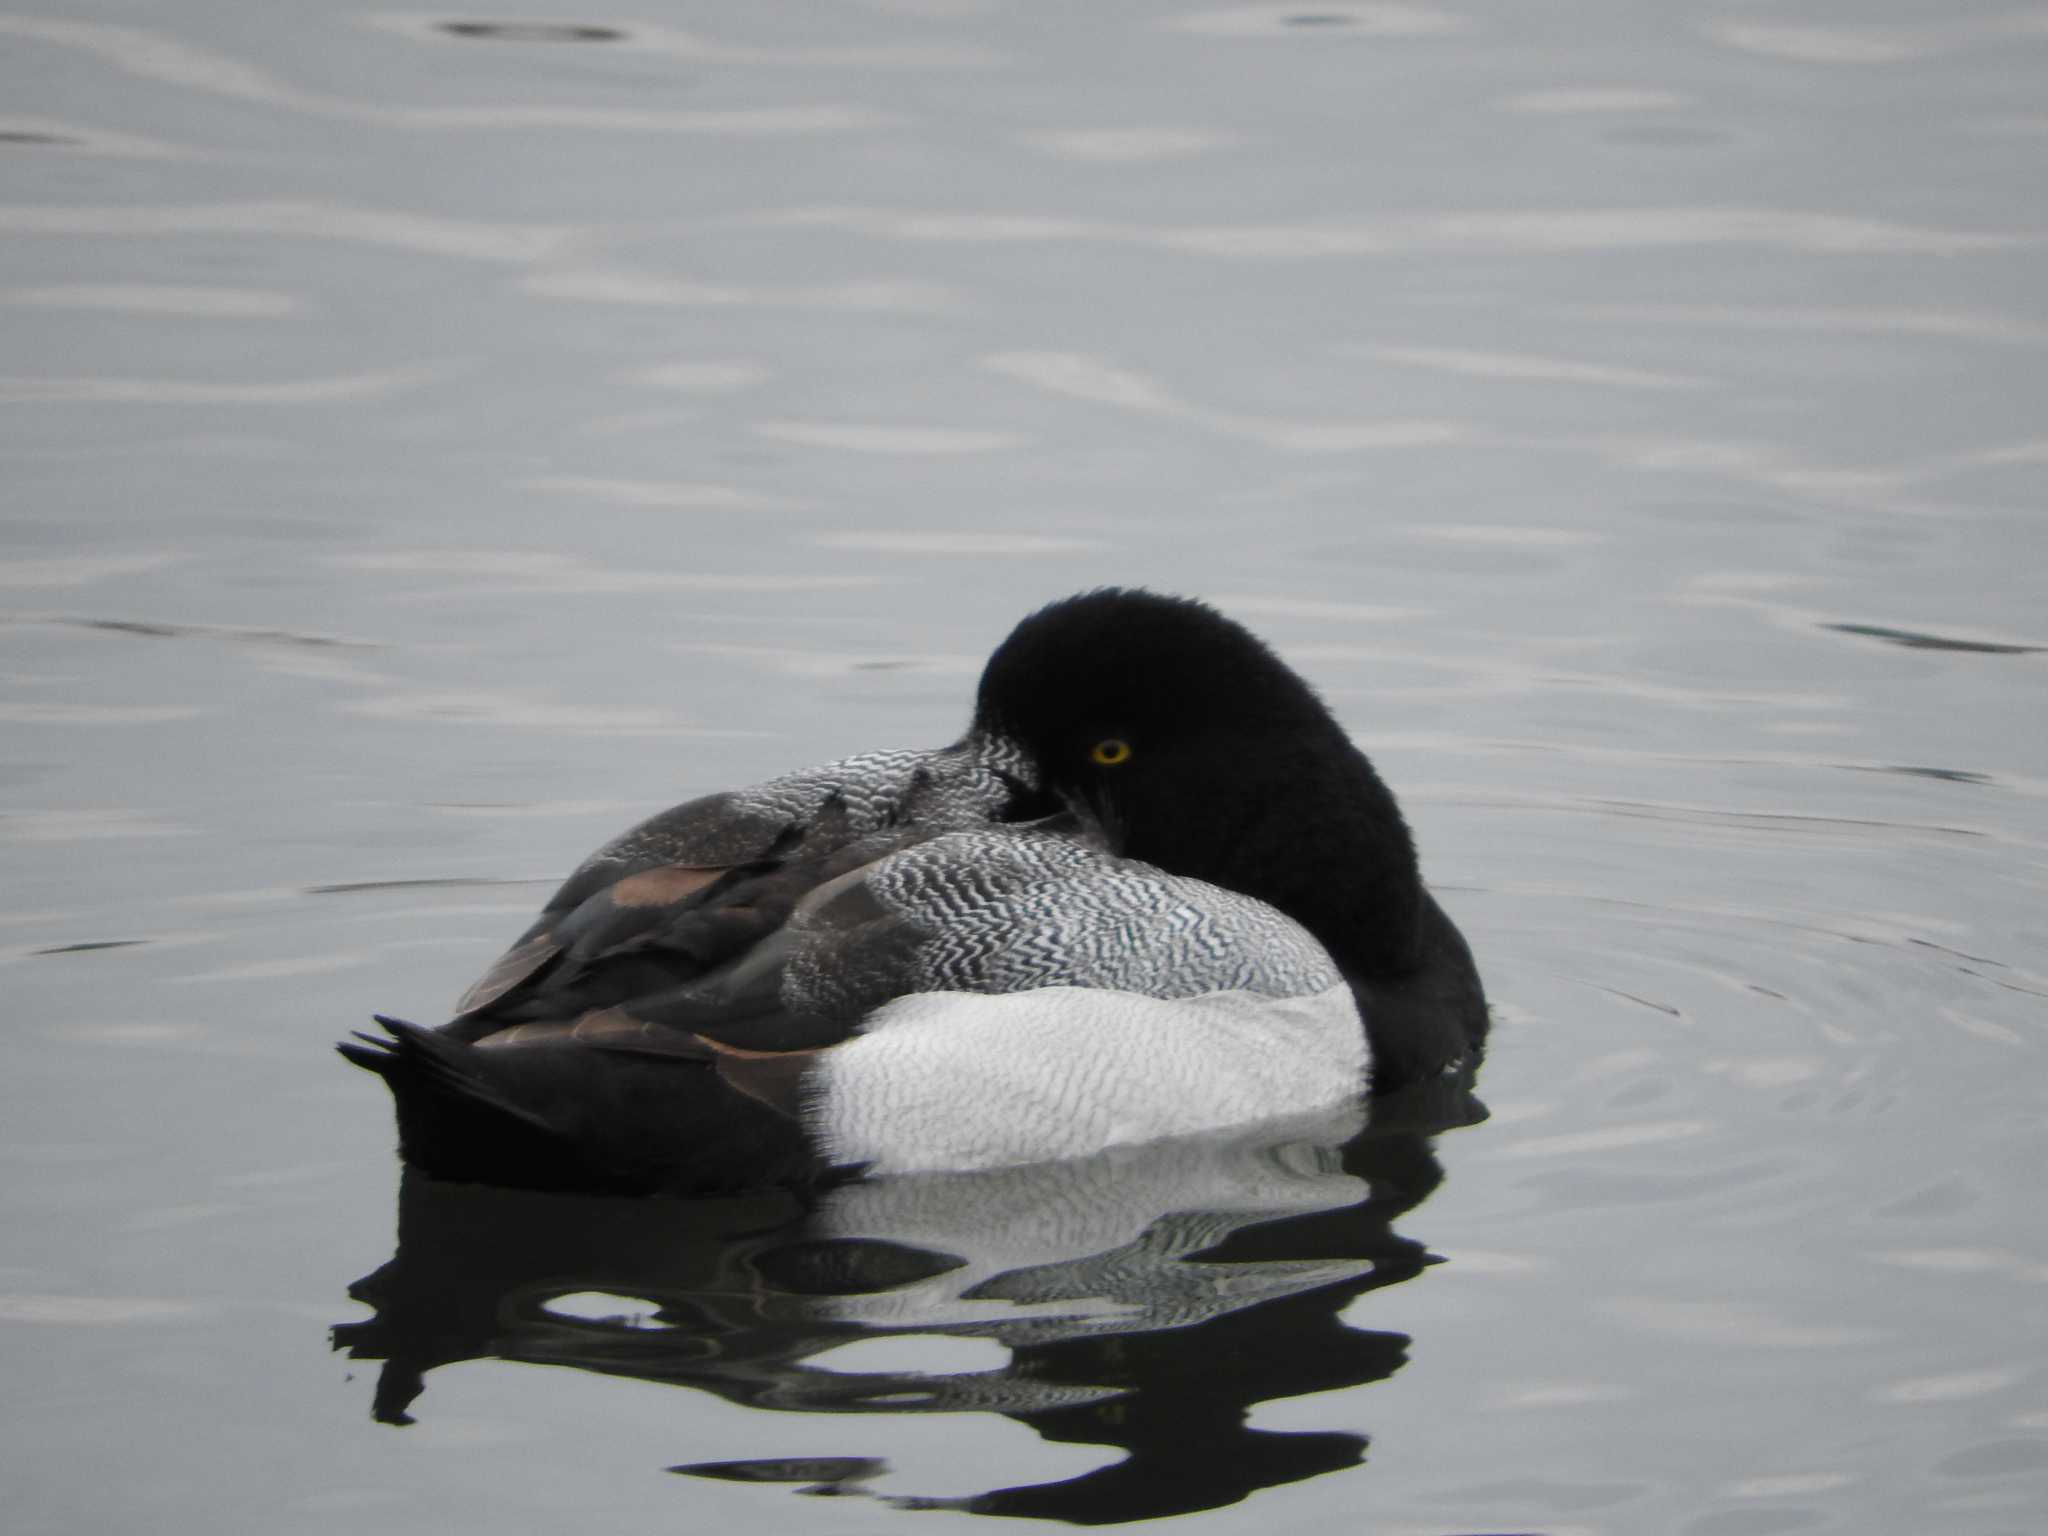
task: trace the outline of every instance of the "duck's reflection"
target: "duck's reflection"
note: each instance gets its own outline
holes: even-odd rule
[[[376,1315],[334,1329],[335,1344],[356,1358],[384,1360],[372,1411],[385,1422],[408,1423],[432,1368],[482,1357],[552,1364],[699,1388],[754,1407],[810,1412],[996,1412],[1021,1421],[1048,1440],[1122,1448],[1125,1458],[1076,1478],[949,1499],[895,1498],[897,1504],[1102,1524],[1211,1508],[1362,1460],[1367,1437],[1351,1432],[1267,1432],[1246,1425],[1252,1404],[1381,1380],[1405,1362],[1408,1337],[1347,1326],[1339,1315],[1354,1296],[1411,1278],[1431,1262],[1423,1246],[1391,1228],[1442,1179],[1429,1137],[1483,1116],[1466,1080],[1446,1079],[1416,1091],[1245,1137],[1177,1141],[1027,1169],[852,1183],[807,1202],[785,1192],[689,1203],[571,1197],[446,1184],[408,1173],[400,1186],[398,1252],[349,1291]],[[993,1340],[1011,1351],[1001,1368],[976,1372],[850,1372],[812,1362],[851,1341],[935,1334]],[[677,1467],[677,1473],[804,1484],[806,1491],[854,1493],[887,1462],[858,1454]]]

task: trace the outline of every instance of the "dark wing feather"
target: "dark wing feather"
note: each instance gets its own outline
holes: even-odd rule
[[[560,953],[561,946],[549,929],[542,928],[521,939],[499,957],[481,978],[464,993],[456,1005],[456,1018],[482,1011],[534,976]]]
[[[931,829],[904,826],[849,839],[830,802],[816,818],[781,831],[759,859],[721,869],[674,864],[639,870],[597,887],[507,953],[475,990],[486,999],[448,1026],[456,1038],[477,1043],[513,1025],[572,1021],[594,1011],[617,1010],[637,1019],[696,1032],[710,1030],[732,1043],[759,1049],[810,1048],[843,1039],[854,1021],[791,1012],[782,1001],[782,971],[789,954],[785,927],[798,904],[815,890],[887,855],[937,834]]]
[[[533,923],[457,1001],[455,1020],[483,1014],[547,974],[566,949],[580,942],[586,956],[616,946],[659,919],[661,913],[683,906],[735,868],[778,856],[825,820],[833,797],[827,795],[814,815],[798,820],[749,806],[743,798],[728,792],[702,797],[671,808],[629,829],[586,859],[545,904]],[[460,1028],[462,1038],[476,1038],[485,1031]]]
[[[845,1039],[861,1015],[848,1005],[793,1004],[784,997],[793,947],[784,925],[810,892],[954,825],[986,819],[1010,793],[963,755],[942,784],[932,771],[945,754],[876,754],[753,788],[691,801],[640,824],[595,853],[551,897],[534,923],[463,996],[457,1016],[437,1032],[389,1022],[390,1038],[344,1043],[341,1053],[384,1078],[398,1103],[402,1150],[408,1161],[437,1176],[549,1188],[697,1188],[786,1182],[821,1171],[795,1117],[816,1051]],[[877,959],[902,951],[893,934],[854,902],[868,933],[840,932],[837,903],[825,938],[834,948],[875,937]]]

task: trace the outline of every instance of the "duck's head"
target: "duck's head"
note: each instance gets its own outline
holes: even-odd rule
[[[1309,684],[1252,633],[1202,602],[1133,589],[1105,588],[1062,599],[1026,617],[994,651],[981,677],[971,738],[992,756],[1026,764],[1034,786],[1098,823],[1116,853],[1266,899],[1306,923],[1352,970],[1379,971],[1397,967],[1411,946],[1422,893],[1412,840],[1391,794]]]
[[[1039,786],[1098,819],[1122,853],[1192,873],[1218,816],[1232,822],[1231,804],[1296,776],[1319,757],[1349,744],[1310,686],[1246,629],[1201,602],[1132,589],[1104,588],[1055,602],[1025,618],[994,651],[980,680],[973,733],[998,751],[1010,749],[1030,764]]]

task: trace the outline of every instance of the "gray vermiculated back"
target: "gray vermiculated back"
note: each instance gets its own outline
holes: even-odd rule
[[[1101,852],[1069,835],[1047,831],[991,828],[949,833],[891,855],[866,876],[864,891],[902,923],[896,990],[1001,993],[1056,986],[1107,988],[1170,999],[1232,989],[1288,997],[1316,994],[1340,983],[1341,975],[1323,948],[1293,920],[1254,899]],[[842,1007],[844,947],[854,936],[830,928],[822,913],[800,917],[785,996],[817,1007]]]
[[[783,828],[818,816],[836,794],[848,834],[863,835],[910,816],[933,826],[972,826],[988,821],[1007,799],[1007,789],[983,759],[973,754],[900,749],[868,752],[782,775],[754,786],[689,802],[643,821],[590,856],[577,874],[593,869],[675,863],[715,866],[755,859]]]

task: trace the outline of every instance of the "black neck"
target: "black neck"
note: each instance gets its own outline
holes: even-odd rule
[[[1268,771],[1234,765],[1229,804],[1159,804],[1133,832],[1129,853],[1268,902],[1301,923],[1322,943],[1348,977],[1386,978],[1401,975],[1420,965],[1424,898],[1414,843],[1393,797],[1363,754],[1334,730],[1321,751],[1289,754]]]

